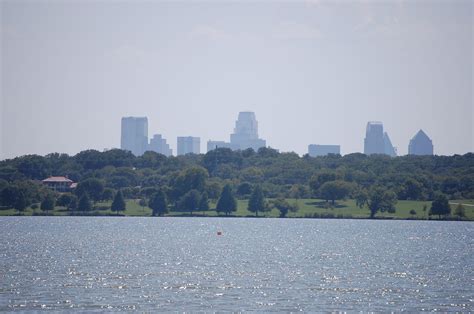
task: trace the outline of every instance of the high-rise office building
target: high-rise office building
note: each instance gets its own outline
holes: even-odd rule
[[[178,137],[177,140],[177,155],[184,155],[192,153],[193,154],[200,154],[200,138],[198,137],[193,137],[189,136],[187,137]]]
[[[420,129],[417,133],[410,141],[408,149],[408,154],[411,155],[433,155],[434,152],[433,145],[432,141],[423,130]]]
[[[230,148],[233,150],[244,150],[250,148],[257,152],[259,148],[266,146],[266,141],[258,137],[258,123],[255,116],[255,112],[239,112],[238,118],[235,124],[234,132],[230,136],[230,142],[218,141],[209,141],[207,147],[208,151],[221,147]]]
[[[384,142],[384,154],[388,155],[392,157],[396,157],[397,156],[396,149],[392,144],[387,132],[384,132],[384,138],[383,136]]]
[[[168,157],[172,155],[172,150],[167,143],[166,139],[164,139],[161,134],[156,134],[150,139],[149,150],[152,151],[159,153]]]
[[[322,145],[312,144],[308,146],[308,152],[309,156],[314,157],[321,156],[325,156],[331,154],[339,154],[340,156],[340,146],[338,145]]]
[[[130,151],[136,156],[140,156],[147,150],[148,146],[148,121],[146,117],[123,117],[121,121],[121,149]]]
[[[230,137],[230,145],[232,149],[237,150],[244,150],[248,148],[251,148],[256,151],[260,148],[266,146],[266,141],[258,138],[258,123],[255,116],[255,112],[239,112],[238,119],[235,124],[234,133]]]
[[[375,154],[385,154],[391,156],[396,156],[396,151],[392,144],[388,135],[383,129],[383,122],[373,121],[368,123],[366,129],[366,136],[364,140],[364,154],[368,155]]]
[[[383,154],[385,150],[384,146],[383,123],[374,121],[372,122],[368,122],[366,129],[366,136],[364,140],[364,154],[368,155],[375,154]]]

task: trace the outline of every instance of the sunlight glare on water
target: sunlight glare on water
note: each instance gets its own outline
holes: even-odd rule
[[[15,217],[0,217],[0,310],[74,309],[91,311],[112,310],[227,310],[284,311],[347,310],[470,311],[474,300],[473,283],[473,224],[469,222],[375,221],[368,220],[193,218]]]

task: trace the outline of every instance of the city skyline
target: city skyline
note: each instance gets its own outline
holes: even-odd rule
[[[135,156],[140,156],[146,151],[153,151],[164,155],[168,157],[173,155],[173,151],[165,138],[160,134],[155,134],[148,140],[148,117],[122,117],[121,130],[121,149],[128,150],[132,152]],[[245,111],[238,113],[238,117],[235,123],[234,132],[230,134],[230,142],[211,140],[207,141],[207,150],[202,151],[208,152],[218,148],[229,148],[233,150],[244,150],[251,147],[255,152],[261,147],[270,147],[279,150],[278,147],[267,146],[265,140],[259,138],[258,131],[258,123],[255,112]],[[388,134],[384,129],[382,121],[368,121],[366,127],[366,132],[364,140],[364,154],[368,155],[377,154],[384,154],[393,157],[398,156],[397,149],[392,143]],[[409,141],[407,155],[433,155],[434,151],[434,146],[432,140],[421,128]],[[176,156],[185,155],[190,153],[197,154],[201,154],[201,136],[177,136],[177,143]],[[323,156],[330,154],[346,155],[341,152],[341,146],[337,144],[309,144],[307,152],[301,155],[307,154],[312,157]],[[346,154],[356,153],[358,152],[347,152]]]
[[[39,1],[7,1],[0,2],[1,18],[0,160],[27,154],[67,153],[73,155],[84,150],[120,147],[120,118],[126,116],[148,116],[150,130],[169,139],[170,147],[176,153],[176,136],[192,134],[201,138],[201,152],[205,152],[207,140],[226,140],[238,111],[252,111],[258,113],[259,135],[269,146],[303,155],[310,143],[341,145],[341,153],[362,152],[365,123],[372,120],[382,120],[399,155],[408,154],[408,142],[419,129],[425,130],[435,142],[435,154],[450,155],[474,152],[473,81],[473,1],[355,1],[342,4],[324,1],[215,3],[194,2],[180,3],[161,2]]]

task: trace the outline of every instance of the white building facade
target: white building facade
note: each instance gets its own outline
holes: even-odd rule
[[[178,137],[177,140],[177,154],[178,156],[192,153],[193,154],[200,154],[200,138],[198,137],[187,136],[185,137]]]

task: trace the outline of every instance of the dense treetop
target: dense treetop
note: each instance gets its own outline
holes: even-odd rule
[[[343,156],[335,155],[314,158],[307,155],[300,157],[294,153],[282,153],[270,148],[261,148],[257,153],[250,149],[236,152],[223,147],[204,154],[168,157],[152,152],[147,152],[142,156],[136,157],[129,152],[117,149],[101,152],[94,150],[83,151],[74,156],[55,153],[44,156],[28,155],[0,162],[0,191],[12,185],[36,184],[49,176],[67,176],[74,181],[79,183],[79,192],[86,191],[91,200],[96,201],[113,190],[121,189],[125,198],[138,197],[143,194],[149,197],[160,189],[165,193],[170,202],[176,202],[192,189],[205,194],[211,199],[218,199],[223,187],[228,183],[239,198],[249,198],[252,188],[259,185],[268,198],[287,197],[311,197],[324,195],[327,199],[332,200],[347,196],[354,197],[353,191],[368,190],[375,185],[395,193],[398,199],[433,200],[438,193],[442,193],[451,198],[474,198],[474,154],[447,156],[405,156],[392,158],[384,155],[376,155],[368,156],[358,153]],[[31,198],[37,198],[36,192],[32,192]]]

